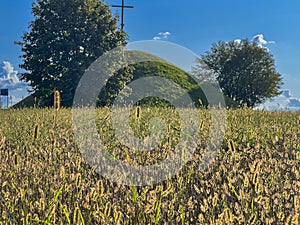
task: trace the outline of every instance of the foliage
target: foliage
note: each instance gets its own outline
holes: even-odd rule
[[[139,62],[124,68],[113,75],[108,81],[104,89],[100,92],[98,105],[103,106],[111,105],[122,89],[129,83],[142,78],[155,76],[168,79],[168,80],[172,81],[181,87],[184,92],[189,94],[190,97],[196,106],[199,106],[199,99],[201,100],[201,104],[206,106],[209,104],[204,93],[198,84],[191,75],[174,65],[156,56],[140,51],[126,51],[126,56],[132,59],[137,58]],[[168,89],[168,87],[161,87],[160,93],[169,93],[171,99],[179,99],[180,93],[181,95],[180,89]],[[146,103],[152,105],[169,105],[165,100],[153,97],[142,101],[138,103]],[[237,104],[225,96],[225,101],[228,106],[234,106]],[[133,91],[128,88],[127,91],[127,96]],[[156,85],[159,89],[159,84]]]
[[[53,92],[57,90],[61,91],[62,101],[62,106],[71,106],[74,93],[77,85],[86,68],[95,60],[105,52],[119,45],[124,44],[126,35],[117,28],[117,17],[113,17],[108,5],[101,0],[38,0],[33,3],[32,11],[34,19],[29,27],[30,31],[23,34],[23,42],[19,42],[24,53],[21,57],[24,60],[21,66],[26,72],[22,73],[21,79],[29,83],[35,96],[41,106],[48,106],[52,105],[53,99]]]
[[[122,98],[130,96],[134,91],[127,85],[136,80],[147,77],[160,77],[173,82],[182,88],[180,89],[164,87],[159,81],[155,87],[159,88],[160,93],[167,93],[170,98],[177,101],[180,105],[185,102],[180,100],[182,90],[187,93],[196,107],[201,106],[206,106],[209,104],[204,93],[199,85],[196,81],[195,78],[186,72],[172,64],[156,56],[140,51],[129,51],[125,51],[125,58],[129,58],[133,61],[139,62],[127,66],[126,61],[123,60],[126,66],[113,74],[107,81],[106,84],[99,93],[99,97],[97,101],[97,106],[111,106],[116,98]],[[149,106],[170,106],[170,102],[160,98],[153,97],[149,97],[135,103],[138,104],[146,104]],[[34,96],[30,96],[20,102],[14,106],[15,108],[37,106]],[[227,106],[236,107],[238,104],[226,96],[224,96],[225,102]],[[218,89],[214,90],[217,94]],[[124,56],[120,56],[121,60]]]
[[[199,127],[199,134],[202,138],[192,160],[173,178],[152,186],[138,187],[120,186],[100,176],[86,162],[77,149],[72,130],[71,111],[67,109],[56,110],[52,109],[37,109],[6,110],[0,111],[1,124],[0,133],[0,224],[147,224],[295,224],[299,224],[300,216],[300,139],[299,112],[267,112],[248,109],[228,110],[227,128],[223,145],[214,162],[209,168],[202,170],[198,162],[205,149],[210,132],[209,111],[205,109],[199,110],[199,117],[203,121]],[[167,140],[154,152],[143,152],[143,157],[134,150],[130,151],[117,143],[110,128],[110,112],[108,108],[97,109],[99,132],[110,152],[123,161],[132,164],[141,163],[150,164],[165,157],[170,149]],[[138,115],[134,114],[137,118],[131,118],[132,123],[136,123],[135,131],[143,134],[147,126],[139,123],[136,119],[148,122],[152,111],[156,117],[160,115],[160,109],[149,109],[140,107]],[[176,113],[171,112],[164,119],[168,125],[178,126]],[[172,129],[174,137],[178,134]]]
[[[267,48],[261,46],[254,42],[251,42],[246,39],[239,42],[236,41],[226,42],[221,41],[213,44],[211,50],[198,59],[198,65],[194,69],[194,73],[198,75],[202,80],[211,82],[212,78],[218,81],[223,93],[240,104],[245,104],[250,107],[263,102],[267,99],[276,96],[280,93],[279,89],[282,83],[281,75],[276,71],[275,64],[273,57],[269,52]],[[206,71],[212,71],[209,73]]]

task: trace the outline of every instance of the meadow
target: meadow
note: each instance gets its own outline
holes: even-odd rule
[[[237,224],[300,224],[300,112],[277,112],[257,111],[245,108],[227,110],[227,124],[224,139],[216,157],[208,168],[200,169],[199,162],[205,150],[211,126],[208,109],[199,109],[199,133],[200,141],[193,158],[179,171],[173,177],[156,184],[145,186],[125,186],[109,180],[97,173],[81,155],[73,133],[71,110],[62,108],[61,110],[29,108],[0,110],[0,224],[110,224],[114,225],[123,224]],[[115,140],[111,127],[110,114],[107,108],[97,109],[97,127],[103,142],[112,156],[130,164],[149,165],[164,159],[172,150],[178,141],[180,126],[175,112],[172,117],[163,118],[169,126],[168,132],[160,146],[149,154],[143,155],[139,152],[131,151]],[[142,108],[132,113],[130,121],[135,134],[145,138],[149,133],[145,124],[151,116],[146,109]],[[159,116],[159,111],[150,110]]]

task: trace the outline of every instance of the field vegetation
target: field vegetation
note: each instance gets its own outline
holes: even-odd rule
[[[0,224],[133,224],[300,224],[300,118],[298,112],[271,112],[242,109],[228,110],[226,131],[222,146],[212,164],[207,169],[201,169],[199,162],[205,150],[210,130],[210,115],[208,109],[199,109],[199,135],[201,139],[192,159],[173,177],[157,184],[149,186],[126,186],[117,184],[99,175],[85,160],[80,153],[73,134],[71,109],[52,109],[25,108],[0,110]],[[101,137],[112,155],[129,164],[148,164],[163,159],[176,143],[176,138],[180,129],[177,114],[173,113],[173,117],[162,117],[170,128],[160,147],[150,154],[138,155],[116,142],[113,136],[108,108],[97,109],[97,126]],[[138,114],[134,110],[130,119],[135,134],[146,137],[148,132],[143,121],[149,121],[146,108],[139,108]],[[159,111],[152,109],[147,112],[156,112],[159,116]],[[175,141],[169,146],[173,136]]]

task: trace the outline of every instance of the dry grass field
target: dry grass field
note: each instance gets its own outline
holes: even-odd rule
[[[171,178],[151,186],[122,186],[99,175],[85,160],[80,153],[73,134],[71,109],[32,109],[18,109],[0,110],[0,224],[109,224],[113,225],[122,224],[229,224],[300,224],[300,118],[298,112],[270,112],[247,109],[228,110],[226,132],[221,148],[213,162],[209,167],[203,170],[199,169],[199,161],[204,151],[210,128],[209,111],[204,109],[199,110],[200,119],[199,134],[202,140],[195,152],[194,158]],[[108,109],[98,109],[98,129],[103,142],[112,155],[120,160],[130,164],[150,164],[163,159],[176,144],[180,124],[175,112],[172,117],[162,118],[172,127],[160,147],[151,153],[143,155],[132,152],[114,139]],[[135,134],[145,138],[149,132],[143,122],[148,121],[151,115],[141,108],[138,115],[133,113],[130,121]]]

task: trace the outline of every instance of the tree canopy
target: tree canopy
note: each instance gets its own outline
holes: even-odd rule
[[[220,41],[212,45],[211,50],[205,53],[202,57],[198,59],[198,65],[193,69],[193,73],[197,75],[203,82],[212,82],[212,80],[217,81],[224,94],[240,104],[245,104],[250,107],[254,106],[265,101],[266,99],[274,97],[280,94],[280,87],[282,84],[281,74],[276,71],[274,57],[270,54],[268,49],[246,39],[245,40],[226,42]]]
[[[71,106],[74,94],[77,85],[81,77],[90,64],[104,53],[117,46],[125,44],[126,34],[117,27],[118,18],[112,15],[111,11],[108,5],[101,0],[37,0],[32,6],[32,11],[34,18],[29,27],[29,31],[24,33],[22,42],[17,43],[21,46],[24,53],[21,57],[24,63],[19,66],[25,70],[21,75],[21,79],[29,83],[32,88],[32,92],[42,106],[48,106],[52,104],[52,98],[54,90],[61,90],[62,102],[62,106]]]

